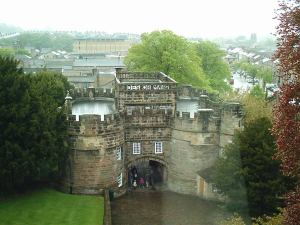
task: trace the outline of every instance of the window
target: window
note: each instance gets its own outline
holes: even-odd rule
[[[162,144],[162,142],[155,142],[155,154],[158,154],[163,153]]]
[[[122,147],[120,146],[119,145],[116,149],[116,156],[117,160],[122,160]]]
[[[133,143],[133,154],[141,154],[141,144],[139,143]]]
[[[122,174],[121,172],[117,178],[118,187],[121,187],[123,183],[122,182]]]

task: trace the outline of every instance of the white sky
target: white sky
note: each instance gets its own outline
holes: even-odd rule
[[[0,17],[0,23],[5,23],[22,27],[24,29],[78,30],[79,31],[91,30],[102,31],[110,33],[119,32],[134,33],[138,34],[155,30],[169,29],[179,35],[190,37],[206,37],[210,38],[214,37],[227,36],[249,35],[254,32],[260,35],[274,33],[275,31],[276,22],[273,18],[278,4],[276,0],[77,0],[5,0],[1,2]]]

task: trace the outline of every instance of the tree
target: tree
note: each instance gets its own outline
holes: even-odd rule
[[[39,49],[46,48],[56,49],[59,50],[72,51],[73,49],[73,44],[74,38],[70,35],[66,33],[59,33],[41,32],[37,33],[31,32],[24,32],[17,36],[12,38],[4,39],[0,39],[0,45],[7,46],[12,46],[16,44],[17,42],[18,47],[22,48],[27,47],[31,47]]]
[[[251,89],[249,94],[257,99],[264,99],[265,97],[264,91],[262,89],[259,85],[255,85],[255,87],[254,85],[252,89]]]
[[[45,72],[35,75],[24,75],[22,69],[18,67],[18,62],[11,58],[0,57],[0,76],[1,80],[0,85],[0,146],[0,190],[5,192],[22,189],[31,185],[35,182],[49,180],[50,175],[57,174],[60,163],[66,156],[68,150],[68,146],[66,142],[67,132],[63,111],[57,108],[63,104],[67,86],[66,80],[60,75]]]
[[[207,41],[201,41],[196,44],[196,47],[197,53],[201,59],[201,63],[203,70],[206,75],[213,90],[223,93],[231,90],[231,88],[226,81],[230,79],[231,77],[231,73],[227,63],[222,59],[226,55],[225,52],[218,48],[218,46],[214,43]]]
[[[14,53],[13,49],[9,48],[0,48],[0,56],[5,57],[11,57],[15,54]]]
[[[277,18],[279,20],[279,24],[277,30],[278,47],[275,56],[279,61],[279,73],[284,84],[280,88],[277,105],[275,107],[273,133],[276,139],[277,151],[276,158],[281,160],[283,173],[292,177],[296,177],[298,180],[298,186],[286,196],[286,202],[287,206],[284,211],[284,224],[293,225],[299,224],[300,218],[300,180],[299,176],[300,172],[300,123],[299,118],[300,104],[300,48],[300,35],[299,31],[300,25],[300,2],[297,0],[281,0]]]
[[[124,61],[125,64],[129,70],[138,71],[161,71],[170,76],[180,83],[187,84],[191,84],[198,87],[211,90],[209,83],[201,67],[201,59],[199,58],[193,45],[181,36],[178,36],[170,31],[165,30],[161,31],[156,31],[149,33],[145,33],[141,35],[141,43],[135,45],[130,48],[127,56]]]
[[[252,64],[246,61],[242,60],[243,61],[236,62],[233,66],[233,68],[243,74],[243,75],[246,79],[247,77],[251,79],[254,86],[255,82],[255,79],[259,79],[263,81],[263,85],[262,86],[263,90],[265,90],[266,83],[271,83],[273,79],[273,69],[269,66],[262,65],[258,64]]]
[[[249,94],[244,95],[241,100],[243,107],[244,116],[243,121],[246,123],[250,123],[257,120],[258,119],[265,117],[272,121],[273,118],[272,113],[272,103],[267,102],[264,98],[265,97],[260,94],[259,90],[257,94],[254,88]]]
[[[250,224],[255,225],[282,225],[283,223],[283,216],[281,212],[280,213],[272,215],[273,216],[264,216],[257,218],[253,218],[254,221]],[[236,214],[225,220],[221,221],[220,225],[245,225],[247,224],[243,221],[242,217]]]
[[[231,205],[240,210],[245,207],[247,202],[250,215],[255,217],[276,212],[277,208],[282,205],[282,201],[278,197],[283,195],[291,186],[293,182],[281,174],[279,166],[280,162],[272,158],[275,151],[274,139],[270,132],[271,124],[269,118],[261,118],[246,124],[244,130],[238,132],[234,135],[233,142],[225,148],[224,156],[219,159],[216,164],[216,169],[213,178],[215,184],[222,194],[229,197]]]
[[[27,50],[23,49],[19,49],[7,48],[0,48],[0,56],[7,57],[12,57],[16,55],[16,54],[21,55],[30,55],[30,54]]]
[[[235,214],[229,218],[225,219],[227,220],[222,220],[220,223],[220,225],[246,225],[242,218],[242,217],[237,214]]]
[[[43,71],[30,76],[30,81],[31,111],[30,130],[31,136],[30,143],[36,154],[37,158],[41,157],[46,160],[39,160],[35,162],[35,168],[39,172],[35,175],[41,179],[46,178],[50,175],[58,175],[60,167],[66,158],[68,150],[68,145],[67,126],[65,122],[65,116],[64,112],[61,108],[63,105],[65,96],[67,91],[70,87],[65,77],[60,74]]]

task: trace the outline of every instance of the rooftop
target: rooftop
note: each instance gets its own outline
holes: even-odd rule
[[[123,58],[119,57],[121,58],[112,58],[94,59],[76,59],[73,64],[73,66],[80,67],[117,67],[124,67],[123,60]]]
[[[161,72],[133,72],[123,71],[117,70],[116,77],[117,84],[118,83],[122,84],[137,83],[145,83],[154,84],[161,83],[161,84],[165,83],[169,83],[176,84],[177,82],[173,79],[165,74]]]

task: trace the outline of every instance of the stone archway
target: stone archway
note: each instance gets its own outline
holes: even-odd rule
[[[156,186],[156,187],[166,183],[167,182],[167,178],[168,170],[167,163],[163,160],[159,158],[153,157],[144,157],[146,156],[135,159],[127,164],[127,178],[128,184],[130,187],[132,183],[134,178],[134,171],[136,171],[138,175],[138,178],[142,177],[148,182],[150,186]]]

